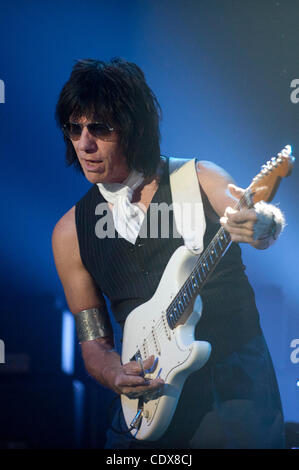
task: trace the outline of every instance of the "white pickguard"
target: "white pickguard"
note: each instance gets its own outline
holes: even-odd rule
[[[176,327],[172,330],[168,325],[165,315],[166,310],[192,271],[198,257],[187,250],[185,246],[181,246],[174,252],[167,265],[154,296],[147,302],[133,310],[126,319],[123,338],[122,362],[126,363],[133,359],[136,352],[140,351],[143,360],[153,354],[158,360],[157,366],[152,375],[146,375],[150,378],[155,378],[160,371],[160,376],[165,382],[163,395],[158,398],[143,404],[142,419],[139,428],[131,431],[132,435],[138,439],[157,440],[163,435],[169,425],[175,410],[184,382],[190,373],[201,368],[208,360],[211,350],[211,346],[207,341],[194,341],[194,330],[201,316],[202,306],[200,296],[197,297],[191,314],[185,323]],[[130,399],[124,395],[121,395],[122,408],[126,422],[129,428],[138,410],[138,399]]]

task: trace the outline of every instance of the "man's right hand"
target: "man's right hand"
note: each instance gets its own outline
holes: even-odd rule
[[[133,399],[142,396],[150,399],[151,394],[153,396],[162,389],[164,382],[161,378],[150,380],[143,376],[141,367],[139,363],[135,361],[131,361],[125,364],[121,364],[121,360],[119,354],[115,351],[111,351],[111,342],[106,338],[99,338],[101,339],[81,343],[82,353],[86,369],[90,375],[103,385],[109,388],[118,394],[123,394]],[[155,357],[151,356],[143,361],[143,367],[145,371],[153,366],[155,361]]]

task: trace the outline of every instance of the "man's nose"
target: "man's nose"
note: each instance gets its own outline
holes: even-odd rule
[[[81,151],[88,153],[92,153],[96,151],[97,149],[97,144],[95,139],[89,132],[87,127],[83,127],[81,135],[78,144],[78,149]]]

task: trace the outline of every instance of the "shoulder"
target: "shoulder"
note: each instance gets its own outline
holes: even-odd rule
[[[75,236],[76,235],[75,212],[75,206],[73,206],[70,210],[65,213],[58,221],[55,226],[53,230],[53,237],[56,239],[64,238],[69,239]]]
[[[216,178],[223,179],[231,181],[232,179],[228,172],[218,165],[210,161],[202,160],[197,160],[196,162],[196,166],[197,174],[199,179],[205,179]]]
[[[220,166],[216,164],[211,161],[205,160],[201,160],[197,158],[182,158],[172,157],[168,159],[169,161],[170,171],[171,169],[175,170],[179,168],[185,164],[195,160],[195,163],[197,175],[200,182],[212,181],[216,179],[220,179],[225,180],[231,182],[232,179],[228,172]]]
[[[75,218],[75,205],[70,210],[63,215],[58,221],[55,226],[52,233],[52,245],[53,251],[55,256],[59,258],[70,257],[74,257],[74,255],[79,253],[78,244],[76,225]]]

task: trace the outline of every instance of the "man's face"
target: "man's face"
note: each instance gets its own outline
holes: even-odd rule
[[[121,182],[128,177],[129,171],[126,162],[126,160],[118,141],[118,136],[116,131],[112,131],[107,138],[96,138],[89,132],[86,126],[83,129],[79,140],[71,140],[82,168],[85,176],[90,183],[106,183]],[[92,122],[84,117],[76,121],[77,123],[86,124]]]

